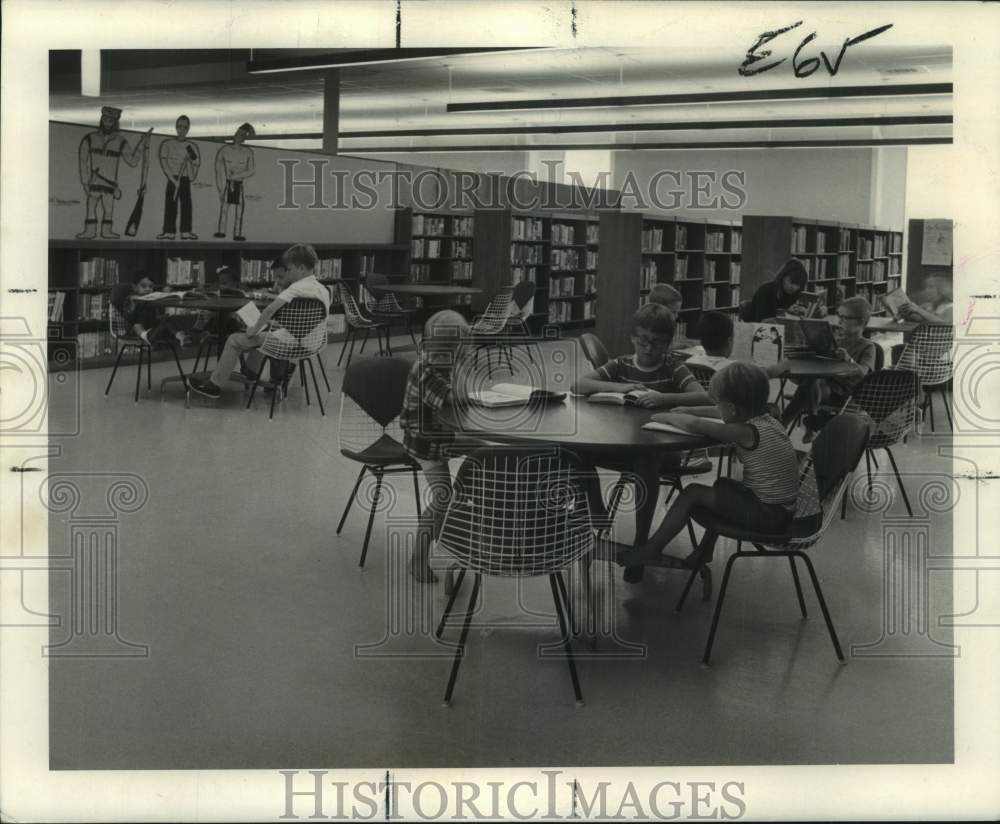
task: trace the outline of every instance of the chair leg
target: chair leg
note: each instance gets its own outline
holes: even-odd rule
[[[300,376],[300,380],[304,393],[307,406],[311,406],[311,401],[307,376],[302,361],[298,365],[298,369]]]
[[[871,458],[870,459],[871,450],[866,449],[865,455],[866,461],[866,466],[868,486],[869,494],[871,493],[872,485]]]
[[[794,553],[797,556],[802,558],[805,562],[816,593],[817,599],[820,605],[829,634],[839,661],[844,662],[844,656],[835,630],[817,577],[811,560],[807,554],[799,551]]]
[[[888,455],[902,496],[909,516],[912,517],[913,513],[900,475],[893,455],[889,447],[884,447]]]
[[[347,362],[344,369],[349,368],[352,356],[355,343],[355,335],[352,334],[350,342],[350,348],[348,352]]]
[[[444,698],[445,705],[450,702],[461,661],[464,656],[465,646],[472,617],[476,604],[481,583],[481,573],[476,573],[458,646],[456,650]]]
[[[949,428],[954,431],[952,416],[950,408],[951,402],[947,389],[943,389],[941,393],[945,411],[949,424]]]
[[[253,382],[246,406],[245,408],[249,409],[251,405],[265,365],[268,359],[266,357],[261,359],[261,362]],[[273,410],[273,403],[272,408]]]
[[[324,364],[321,355],[317,353],[316,357],[325,386],[328,394],[332,391],[330,386]]]
[[[359,567],[364,567],[376,510],[380,499],[381,488],[383,477],[383,469],[377,468],[372,471],[376,478],[376,486],[374,494],[364,541],[363,548],[359,563]]]
[[[419,483],[418,471],[415,466],[412,471],[415,496],[416,509],[418,518],[421,517],[421,505]]]
[[[560,573],[556,572],[549,575],[550,585],[555,605],[564,647],[566,655],[576,701],[580,703],[583,699],[573,656],[570,633],[567,624],[567,620],[563,610],[563,606],[560,602],[560,589],[565,590],[565,586],[562,582]]]
[[[732,567],[736,559],[745,555],[741,551],[737,550],[728,560],[725,568],[722,582],[713,616],[709,634],[701,663],[708,665],[718,625],[731,572]]]
[[[408,317],[406,324],[409,335],[415,348],[417,345],[413,331],[411,320]]]
[[[311,358],[307,358],[304,362],[308,367],[313,383],[318,404],[321,412],[321,416],[325,417],[325,411],[319,389],[317,380]]]
[[[627,482],[622,475],[616,482],[611,495],[608,508],[608,522],[609,526],[613,523]]]
[[[691,570],[690,574],[680,597],[675,607],[675,612],[680,612],[682,609],[696,576],[700,576],[703,581],[703,601],[709,600],[711,596],[711,569],[706,565]],[[703,542],[717,540],[717,536],[706,529],[702,539]]]
[[[187,377],[183,370],[179,356],[178,348],[172,346],[171,349],[179,374],[182,379],[183,384],[186,390],[187,388]]]
[[[106,395],[108,394],[112,385],[124,353],[128,346],[126,345],[119,345],[118,349],[118,353],[114,364],[113,369],[104,393]]]
[[[875,469],[879,469],[879,465],[877,460],[877,456],[873,450],[870,454],[871,460],[875,468]]]
[[[281,384],[275,383],[271,394],[271,398],[269,414],[269,420],[273,420],[273,414],[275,406],[279,393],[279,392],[283,391],[284,383]],[[269,358],[265,359],[266,360],[271,361],[272,369],[275,362]]]
[[[348,327],[343,340],[340,354],[338,358],[337,365],[339,367],[343,359],[349,341],[353,342],[354,331],[352,327]]]
[[[362,341],[362,344],[359,350],[359,354],[363,354],[364,351],[364,347],[368,340],[370,333],[370,328],[366,328],[364,337]]]
[[[560,593],[565,608],[565,612],[570,628],[574,628],[576,624],[571,603],[565,583],[560,573],[555,573],[554,577]]]
[[[459,574],[451,591],[443,613],[435,633],[435,638],[441,638],[443,631],[460,588],[464,580],[466,569],[465,567],[460,567]]]
[[[134,397],[134,404],[138,402],[140,388],[142,375],[143,359],[145,347],[140,345],[138,348],[139,352],[139,358],[137,366],[136,381]]]
[[[850,484],[849,482],[846,488],[845,488],[841,503],[841,518],[842,520],[846,518],[847,500],[849,496]]]
[[[929,414],[932,434],[935,430],[933,392],[926,392],[925,394],[927,401],[927,407]]]
[[[808,617],[808,616],[798,573],[793,556],[789,554],[788,559],[791,570],[797,597],[803,619]]]
[[[365,474],[367,467],[363,465],[359,473],[355,484],[344,510],[335,533],[340,534],[345,523],[347,516],[354,501],[358,490]]]

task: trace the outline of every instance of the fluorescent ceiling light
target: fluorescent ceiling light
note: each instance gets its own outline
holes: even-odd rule
[[[99,97],[101,93],[101,53],[99,49],[83,49],[81,53],[81,95],[89,97]]]
[[[782,89],[649,95],[489,101],[447,104],[446,111],[450,113],[539,109],[602,108],[615,107],[779,100],[799,100],[821,98],[909,96],[915,95],[952,94],[952,83],[930,83],[926,84],[895,84],[809,88],[805,87]]]
[[[466,47],[449,49],[419,48],[393,48],[358,50],[350,50],[305,58],[278,58],[267,60],[249,60],[246,69],[248,74],[269,74],[320,70],[358,66],[437,59],[448,56],[487,53],[498,53],[527,50],[535,47],[473,48]]]

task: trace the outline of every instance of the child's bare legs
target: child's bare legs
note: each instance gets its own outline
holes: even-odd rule
[[[452,485],[450,471],[446,460],[419,460],[428,486],[427,504],[422,513],[417,531],[414,552],[411,561],[411,575],[420,582],[434,582],[438,580],[429,563],[431,542],[439,538],[452,492]]]
[[[700,484],[691,484],[683,489],[656,530],[646,541],[623,553],[619,557],[618,562],[625,566],[633,566],[642,565],[658,559],[664,547],[678,535],[685,527],[691,512],[696,507],[702,507],[715,511],[717,507],[717,490],[713,487]],[[713,547],[709,546],[703,554],[700,547],[688,555],[684,562],[686,566],[700,565],[710,561]]]

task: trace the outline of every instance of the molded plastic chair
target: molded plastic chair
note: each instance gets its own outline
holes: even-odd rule
[[[170,349],[174,357],[178,372],[186,389],[187,377],[180,362],[177,346],[173,341],[156,340],[151,344],[138,335],[132,333],[126,318],[112,303],[109,307],[109,330],[116,343],[117,355],[104,395],[108,395],[124,353],[130,348],[136,348],[138,355],[134,402],[138,402],[144,357],[146,359],[147,373],[147,390],[151,390],[151,357],[153,349],[159,347],[166,347]]]
[[[482,576],[515,577],[548,576],[576,701],[583,701],[571,646],[572,610],[561,571],[592,551],[594,539],[579,459],[570,452],[557,448],[495,448],[478,449],[465,459],[456,477],[454,494],[446,514],[438,546],[453,557],[461,570],[435,635],[440,638],[467,570],[473,571],[474,581],[444,698],[450,702],[480,589]]]
[[[345,368],[349,367],[357,334],[363,329],[365,333],[360,352],[362,352],[371,330],[375,330],[378,338],[380,355],[391,354],[389,346],[389,334],[388,323],[381,319],[368,317],[362,312],[350,290],[343,284],[337,284],[344,309],[346,325],[346,332],[338,362],[339,367],[349,343],[350,347]],[[382,348],[382,330],[386,332],[386,347]]]
[[[420,513],[420,506],[418,474],[420,467],[402,447],[402,431],[397,419],[402,409],[407,378],[413,364],[409,361],[391,357],[368,357],[360,360],[347,368],[343,383],[338,435],[341,455],[363,464],[335,532],[340,535],[366,471],[374,475],[376,482],[359,566],[364,567],[375,514],[379,504],[384,475],[412,472],[418,517]]]
[[[692,517],[707,530],[703,542],[721,536],[737,540],[737,550],[728,558],[702,661],[707,665],[709,661],[733,565],[737,559],[749,557],[763,558],[784,557],[788,559],[802,617],[808,617],[795,560],[803,559],[809,574],[838,660],[845,661],[811,558],[804,551],[820,540],[832,521],[852,474],[868,444],[871,421],[862,415],[840,415],[832,420],[821,432],[813,443],[811,452],[800,471],[800,489],[793,520],[787,529],[779,534],[752,533],[701,508],[692,510]],[[678,606],[682,605],[699,570],[692,570]],[[744,543],[752,544],[754,551],[747,551],[742,548]]]
[[[904,348],[896,367],[914,372],[919,376],[920,386],[924,393],[921,408],[923,414],[929,413],[932,433],[934,430],[933,394],[941,393],[949,426],[953,429],[950,392],[952,377],[952,349],[954,341],[954,326],[945,324],[925,324],[917,329]]]
[[[606,364],[610,359],[608,352],[602,341],[593,333],[587,332],[580,335],[578,339],[585,356],[590,363],[593,369],[597,369]]]
[[[325,412],[312,361],[325,348],[327,341],[327,308],[321,300],[310,298],[296,298],[276,312],[258,350],[259,354],[263,356],[247,402],[248,409],[253,400],[265,363],[279,361],[295,364],[298,368],[307,404],[311,405],[308,381],[303,364],[308,367],[321,413],[325,417]],[[273,419],[274,406],[279,392],[286,388],[287,378],[282,385],[275,385],[271,400],[269,419]]]

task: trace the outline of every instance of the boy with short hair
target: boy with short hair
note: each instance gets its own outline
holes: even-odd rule
[[[656,283],[652,288],[648,296],[648,303],[653,304],[658,304],[666,307],[676,318],[682,307],[683,300],[681,293],[668,283]]]
[[[438,580],[429,564],[431,542],[438,540],[451,494],[451,478],[448,462],[448,449],[454,441],[454,433],[440,422],[438,414],[443,406],[454,403],[462,395],[455,388],[461,385],[455,378],[455,370],[463,345],[470,337],[470,329],[464,317],[456,311],[444,310],[436,313],[427,320],[417,359],[408,376],[399,420],[403,433],[403,445],[408,454],[422,467],[429,489],[429,502],[421,516],[410,566],[412,576],[420,582],[431,583]]]
[[[264,343],[264,328],[275,314],[296,298],[309,298],[321,301],[328,312],[330,303],[330,294],[326,287],[318,281],[314,273],[318,260],[315,250],[307,244],[295,244],[282,255],[282,262],[286,268],[280,280],[282,290],[261,313],[259,319],[245,332],[231,334],[227,339],[223,352],[215,369],[208,379],[192,378],[188,383],[195,392],[217,399],[221,393],[221,387],[235,368],[242,354],[246,356],[247,370],[256,376],[259,366],[259,354],[256,350]],[[325,328],[326,321],[325,316],[322,322]]]
[[[734,325],[729,315],[720,312],[708,311],[701,314],[698,330],[700,344],[704,350],[704,354],[693,356],[686,361],[686,365],[697,365],[707,367],[717,371],[734,362],[728,357],[732,354],[734,339]]]

